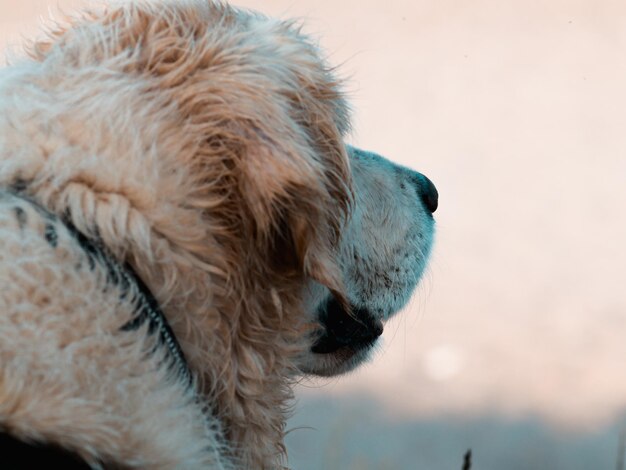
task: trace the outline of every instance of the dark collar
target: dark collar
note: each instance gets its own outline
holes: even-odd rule
[[[72,224],[64,219],[64,223],[92,262],[100,264],[106,269],[108,281],[119,286],[124,298],[133,286],[138,294],[136,301],[136,316],[122,327],[121,331],[132,331],[137,329],[146,322],[148,322],[148,333],[157,334],[159,339],[159,345],[167,349],[171,367],[177,370],[181,379],[191,385],[192,381],[192,374],[181,347],[172,329],[154,296],[146,285],[137,274],[130,264],[120,264],[100,241],[95,241],[87,237],[76,229]]]
[[[165,347],[167,351],[168,367],[174,368],[182,380],[190,386],[193,382],[192,374],[181,347],[157,301],[149,289],[128,263],[121,264],[98,238],[89,238],[82,233],[69,221],[69,217],[58,217],[47,209],[31,199],[18,189],[12,188],[6,192],[27,202],[45,218],[51,221],[62,222],[67,228],[86,255],[91,269],[98,265],[105,269],[108,283],[116,286],[120,289],[122,301],[129,293],[134,292],[135,314],[134,318],[121,327],[121,331],[134,331],[147,322],[149,334],[157,334],[159,340],[158,347]],[[45,236],[55,238],[56,234],[46,226]]]

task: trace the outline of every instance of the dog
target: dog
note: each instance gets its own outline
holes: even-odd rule
[[[344,143],[351,121],[341,81],[298,25],[209,0],[158,1],[130,2],[85,12],[28,46],[28,55],[0,70],[0,443],[4,462],[13,461],[16,467],[188,469],[275,469],[287,465],[283,436],[294,383],[304,374],[334,376],[353,369],[368,358],[387,320],[407,303],[427,264],[433,241],[438,192],[426,176]]]

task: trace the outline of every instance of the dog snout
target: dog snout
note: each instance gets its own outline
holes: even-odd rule
[[[378,162],[381,168],[393,168],[400,178],[406,181],[407,178],[415,186],[417,193],[425,208],[432,214],[438,209],[438,192],[435,186],[429,178],[422,174],[405,167],[395,164],[383,157],[372,152],[367,151],[348,145],[346,147],[349,154],[361,161]]]

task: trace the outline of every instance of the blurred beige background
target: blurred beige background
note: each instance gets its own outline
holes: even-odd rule
[[[626,3],[608,0],[494,0],[280,1],[242,0],[237,3],[280,17],[301,17],[346,77],[355,112],[353,144],[378,152],[427,174],[439,188],[438,237],[432,265],[409,308],[386,328],[384,343],[373,362],[349,376],[329,381],[305,381],[297,392],[300,399],[288,443],[295,469],[460,469],[463,451],[472,446],[477,469],[587,469],[616,468],[618,433],[626,419],[626,194]],[[84,1],[0,0],[0,44],[15,44],[32,35],[51,4],[67,8]]]

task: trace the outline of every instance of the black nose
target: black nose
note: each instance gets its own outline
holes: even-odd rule
[[[438,206],[438,192],[434,184],[425,176],[420,173],[417,181],[418,193],[421,199],[425,206],[431,213],[435,212]]]

